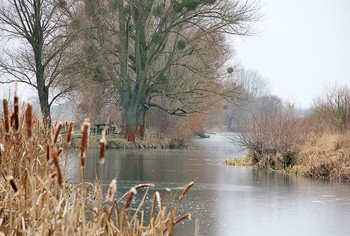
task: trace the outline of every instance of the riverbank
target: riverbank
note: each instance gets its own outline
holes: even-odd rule
[[[295,152],[291,153],[285,153],[273,152],[260,154],[252,151],[248,153],[246,157],[231,160],[227,159],[225,161],[225,165],[243,166],[248,165],[260,168],[270,169],[280,171],[289,174],[295,174],[309,177],[338,180],[350,182],[350,133],[339,133],[338,134],[324,133],[310,135],[294,148]],[[285,165],[285,164],[287,158],[289,165]]]
[[[185,138],[181,136],[180,137],[166,138],[161,139],[155,138],[147,138],[147,137],[142,140],[137,139],[135,143],[128,142],[122,135],[110,135],[106,137],[107,141],[106,148],[109,149],[179,149],[187,147],[189,145],[189,141]],[[101,135],[95,135],[93,136],[89,136],[89,143],[88,148],[95,149],[99,148],[99,142],[101,138]],[[82,135],[78,134],[73,136],[71,147],[74,148],[79,148],[81,144]]]

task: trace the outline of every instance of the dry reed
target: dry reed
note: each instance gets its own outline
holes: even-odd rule
[[[62,149],[57,149],[51,139],[52,129],[45,119],[41,122],[32,115],[32,122],[27,122],[27,115],[20,118],[19,127],[6,125],[6,118],[0,125],[1,160],[0,165],[1,176],[0,181],[0,235],[115,235],[119,236],[126,235],[174,235],[174,226],[183,220],[189,218],[190,214],[177,217],[178,206],[193,183],[187,184],[177,203],[171,191],[167,197],[156,192],[154,195],[150,213],[146,214],[142,209],[148,189],[155,185],[148,183],[137,185],[122,197],[117,200],[112,199],[116,190],[116,180],[112,180],[106,199],[113,203],[105,203],[103,207],[96,206],[104,197],[101,190],[102,181],[96,181],[95,185],[86,182],[86,189],[82,183],[73,184],[66,180],[66,174],[61,165],[61,158]],[[136,189],[147,188],[146,192],[135,209],[132,206],[133,199],[137,198]],[[85,157],[85,152],[87,144],[87,137],[84,137],[81,149],[81,155]],[[31,125],[32,131],[31,142],[26,129]],[[85,125],[83,129],[83,135],[88,135],[89,125]],[[119,202],[124,202],[122,210],[117,207]],[[4,107],[9,111],[8,103],[4,102]],[[67,144],[64,151],[68,151],[68,139]]]

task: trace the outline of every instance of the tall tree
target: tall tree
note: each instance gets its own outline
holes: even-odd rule
[[[6,78],[1,79],[2,83],[20,82],[34,87],[37,91],[40,103],[42,113],[46,118],[50,118],[50,108],[53,102],[58,98],[71,90],[74,84],[72,79],[67,83],[59,80],[61,76],[65,71],[62,64],[62,59],[67,48],[73,40],[77,31],[77,25],[73,25],[67,24],[67,20],[71,14],[70,10],[74,5],[63,0],[56,1],[54,0],[2,0],[0,7],[0,30],[4,35],[5,38],[10,40],[14,39],[18,46],[4,50],[3,56],[0,61],[0,68],[1,72],[7,74]],[[57,88],[54,94],[52,91],[53,87]]]
[[[95,45],[104,61],[103,66],[97,70],[103,72],[104,78],[108,77],[119,94],[123,111],[123,121],[125,125],[125,135],[128,140],[134,142],[137,134],[143,135],[144,118],[149,108],[156,107],[172,115],[184,116],[201,110],[201,99],[206,98],[211,94],[220,95],[228,100],[237,95],[237,86],[230,89],[223,89],[220,79],[219,70],[226,59],[225,42],[225,34],[246,35],[251,33],[249,24],[258,20],[256,2],[223,0],[219,1],[211,0],[138,0],[100,0],[94,5],[87,5],[86,9],[96,9],[92,12],[87,11],[92,16],[104,7],[105,22],[106,28],[104,40],[93,39]],[[159,96],[168,101],[164,104],[157,103]]]

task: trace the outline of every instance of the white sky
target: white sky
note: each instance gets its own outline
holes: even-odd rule
[[[342,85],[346,84],[350,86],[350,0],[264,0],[263,5],[263,19],[258,25],[259,36],[234,40],[234,47],[237,53],[236,58],[245,68],[256,70],[266,78],[270,80],[272,93],[301,107],[305,108],[312,105],[313,99],[324,91],[326,86],[335,83]]]
[[[264,18],[257,26],[258,36],[241,39],[235,36],[233,43],[236,53],[234,60],[238,61],[246,68],[256,70],[270,81],[272,93],[305,109],[312,104],[313,99],[324,91],[325,87],[335,82],[341,85],[346,84],[350,85],[350,0],[262,0],[263,6],[262,13]],[[24,98],[35,95],[33,90],[21,86],[20,92]],[[0,95],[4,95],[6,90],[0,85]]]

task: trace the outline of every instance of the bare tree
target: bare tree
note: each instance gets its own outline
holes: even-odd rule
[[[347,85],[339,86],[333,85],[326,89],[325,95],[321,96],[314,100],[314,110],[315,112],[329,127],[332,130],[343,132],[350,127],[350,90]]]
[[[5,39],[17,41],[18,47],[5,49],[2,57],[0,61],[0,71],[7,76],[2,78],[0,82],[5,83],[20,82],[31,86],[35,88],[38,94],[42,113],[46,118],[50,118],[50,108],[53,102],[58,98],[71,90],[74,86],[74,80],[64,81],[60,80],[66,69],[62,63],[62,59],[65,55],[66,50],[75,37],[77,29],[76,25],[72,25],[67,19],[72,16],[73,0],[72,3],[62,0],[57,1],[53,0],[2,0],[0,8],[0,30],[4,35]],[[55,92],[52,92],[53,88],[57,88]]]
[[[150,108],[158,108],[171,115],[178,116],[184,116],[201,110],[201,98],[207,98],[211,94],[218,95],[229,100],[237,96],[237,86],[225,89],[218,73],[225,60],[225,34],[242,35],[251,35],[251,23],[258,20],[256,2],[220,0],[200,0],[196,1],[186,0],[181,1],[173,0],[134,0],[130,1],[120,0],[115,1],[105,0],[94,1],[86,1],[86,14],[96,22],[95,16],[99,16],[98,21],[99,30],[101,25],[106,26],[106,31],[96,33],[89,46],[94,45],[103,61],[97,68],[96,72],[102,72],[99,78],[108,79],[119,94],[123,111],[123,122],[125,123],[126,137],[129,141],[134,141],[137,133],[142,137],[144,126],[144,118]],[[161,104],[156,101],[167,101]],[[91,29],[97,29],[94,25]]]
[[[260,109],[263,104],[269,99],[269,85],[268,80],[264,79],[258,72],[240,67],[239,65],[234,68],[231,67],[227,70],[229,74],[227,81],[228,84],[232,83],[241,88],[242,90],[242,95],[232,103],[225,103],[224,107],[226,118],[227,131],[234,131],[232,126],[234,121],[238,121],[248,114],[252,109]],[[260,104],[260,108],[257,108],[259,102]],[[264,104],[265,106],[268,104]]]

